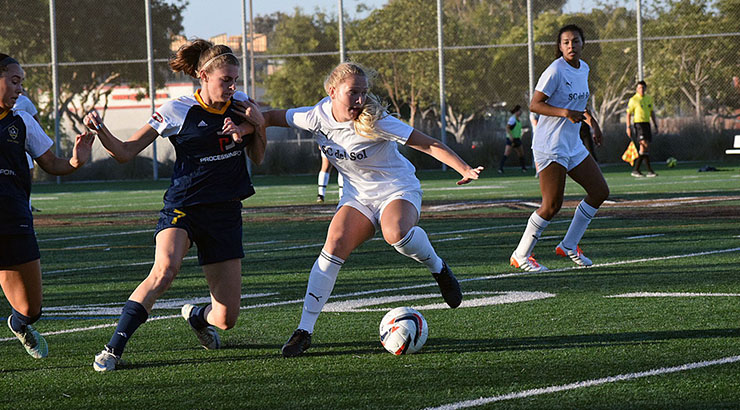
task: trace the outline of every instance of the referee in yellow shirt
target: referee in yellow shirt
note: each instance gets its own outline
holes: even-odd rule
[[[639,147],[639,157],[635,160],[634,167],[631,175],[635,177],[653,177],[657,176],[650,165],[649,152],[649,148],[652,138],[650,123],[651,117],[655,127],[656,135],[658,132],[658,124],[654,112],[653,100],[651,96],[645,94],[647,87],[646,82],[641,80],[637,83],[635,95],[631,97],[628,104],[626,122],[626,131],[629,138],[633,138],[632,129],[632,116],[634,116],[634,141]],[[648,171],[645,175],[640,172],[640,167],[644,160]]]

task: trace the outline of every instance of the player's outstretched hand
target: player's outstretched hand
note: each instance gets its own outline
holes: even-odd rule
[[[92,110],[84,117],[83,121],[86,126],[90,129],[94,131],[101,130],[103,123],[102,119],[96,110]]]
[[[71,162],[76,169],[83,165],[89,160],[91,155],[93,142],[95,137],[94,133],[90,132],[85,132],[85,133],[77,135],[75,139],[75,143],[73,149],[73,154]]]
[[[250,98],[246,101],[234,101],[235,112],[257,128],[261,127],[266,122],[260,110],[258,105],[255,101]]]
[[[457,182],[457,185],[463,185],[468,183],[472,181],[473,180],[477,180],[479,177],[480,172],[485,168],[481,166],[475,168],[471,168],[463,174],[463,178]]]

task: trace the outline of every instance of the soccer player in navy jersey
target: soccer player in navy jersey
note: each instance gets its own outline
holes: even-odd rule
[[[462,303],[462,294],[458,281],[446,264],[436,253],[425,231],[417,225],[421,209],[422,191],[413,166],[397,149],[398,142],[425,153],[446,164],[462,175],[457,184],[465,184],[479,178],[482,167],[472,168],[447,146],[388,114],[385,106],[369,93],[370,80],[367,70],[354,62],[344,62],[334,68],[323,84],[328,96],[312,107],[304,107],[287,110],[275,110],[264,113],[266,126],[291,127],[311,131],[320,149],[344,178],[343,193],[329,227],[325,243],[310,272],[300,324],[281,350],[284,357],[298,356],[309,348],[314,325],[325,303],[330,296],[340,269],[351,252],[371,237],[380,229],[386,242],[391,245],[400,253],[425,265],[439,285],[444,300],[453,309]]]
[[[31,325],[41,317],[42,299],[42,281],[39,250],[34,231],[32,215],[29,205],[31,178],[26,153],[30,154],[44,171],[53,175],[65,175],[73,172],[84,164],[90,158],[94,135],[90,133],[76,135],[72,158],[68,159],[58,158],[51,150],[53,143],[31,114],[13,107],[21,94],[24,74],[20,64],[7,54],[0,54],[0,285],[12,308],[12,312],[8,319],[8,326],[21,342],[28,353],[35,358],[47,357],[48,345],[42,335]]]
[[[533,137],[532,150],[539,177],[542,199],[540,207],[532,213],[518,245],[510,257],[510,265],[525,271],[536,272],[548,270],[534,259],[532,251],[542,233],[562,206],[567,175],[584,188],[587,194],[585,199],[578,204],[566,235],[554,250],[560,257],[568,257],[578,266],[590,266],[593,262],[584,255],[578,244],[599,207],[609,196],[609,188],[598,165],[580,138],[581,121],[587,124],[592,128],[594,141],[599,145],[602,139],[602,134],[598,123],[587,109],[587,103],[590,96],[588,84],[589,66],[580,58],[585,40],[582,29],[575,25],[567,25],[560,29],[557,38],[557,57],[540,77],[530,104],[530,111],[540,115]]]
[[[96,371],[111,371],[120,366],[120,359],[127,342],[138,327],[145,322],[156,300],[169,288],[179,271],[184,257],[194,242],[197,246],[198,257],[210,289],[212,303],[201,307],[189,304],[182,306],[182,314],[205,349],[220,348],[220,338],[214,327],[225,330],[235,326],[239,313],[241,294],[241,260],[244,256],[242,241],[241,201],[255,192],[247,170],[246,155],[258,164],[262,161],[266,144],[263,125],[264,120],[257,106],[243,93],[235,91],[240,63],[229,47],[198,39],[184,45],[170,60],[169,65],[174,72],[183,72],[199,79],[201,86],[193,95],[177,98],[162,105],[145,125],[124,142],[112,135],[95,111],[85,117],[86,126],[97,131],[101,142],[111,156],[120,162],[129,161],[160,136],[168,138],[175,148],[176,158],[171,184],[164,196],[164,204],[155,233],[156,249],[154,263],[149,275],[133,292],[124,306],[115,332],[103,351],[95,357],[93,366]]]

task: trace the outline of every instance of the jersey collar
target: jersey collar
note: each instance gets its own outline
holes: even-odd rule
[[[12,110],[8,109],[10,110],[6,110],[0,111],[0,120],[4,119],[8,114]]]
[[[203,109],[210,113],[222,115],[224,114],[230,105],[231,101],[227,101],[221,109],[216,109],[209,106],[202,100],[200,93],[201,89],[197,89],[195,93],[195,97],[198,102]]]

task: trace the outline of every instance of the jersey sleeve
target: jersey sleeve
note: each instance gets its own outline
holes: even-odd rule
[[[286,120],[290,127],[308,131],[313,131],[313,123],[311,114],[314,107],[301,107],[297,108],[289,109],[286,112]]]
[[[377,121],[375,126],[385,132],[383,138],[391,140],[405,145],[407,141],[414,129],[414,128],[395,117],[396,116],[388,115],[387,116]]]
[[[176,99],[164,104],[152,115],[147,124],[157,131],[162,137],[168,137],[177,133],[180,128],[181,128],[183,115],[177,115]]]
[[[39,124],[31,115],[26,112],[18,112],[25,124],[27,132],[25,144],[25,149],[34,159],[39,157],[51,148],[53,144],[51,138],[47,136]]]
[[[540,77],[536,86],[534,89],[543,93],[549,97],[553,95],[557,88],[559,84],[558,72],[555,69],[555,65],[553,64],[548,67],[543,73]]]
[[[635,100],[632,98],[631,97],[628,103],[627,112],[629,114],[634,114],[635,110]]]
[[[28,113],[33,116],[39,113],[35,106],[29,98],[21,94],[18,97],[15,104],[14,109],[24,111]]]

